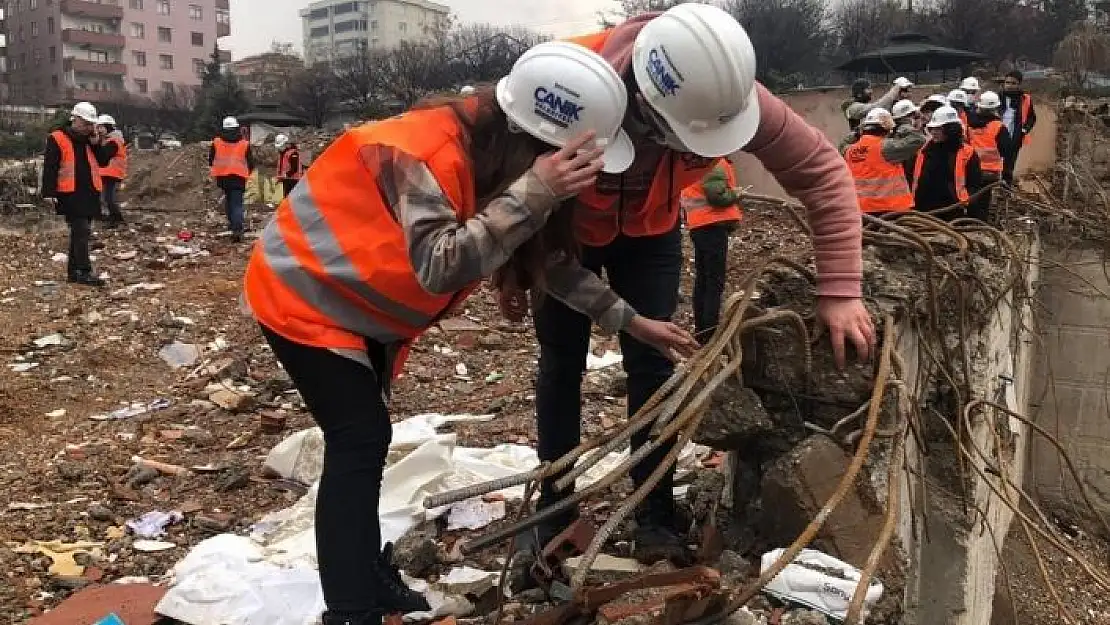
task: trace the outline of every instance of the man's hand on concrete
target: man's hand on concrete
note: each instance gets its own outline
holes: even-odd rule
[[[869,360],[875,344],[875,331],[872,318],[860,299],[854,298],[820,297],[818,301],[817,314],[819,326],[828,330],[836,364],[839,369],[846,367],[846,339],[852,343],[861,361]]]

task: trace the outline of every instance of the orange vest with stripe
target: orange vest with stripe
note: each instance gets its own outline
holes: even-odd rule
[[[1028,121],[1033,111],[1033,103],[1031,95],[1026,93],[1022,98],[1022,118],[1023,124]],[[1030,134],[1023,134],[1022,145],[1027,145],[1031,142]]]
[[[958,115],[960,119],[962,125],[965,141],[970,141],[970,128],[968,114],[966,110],[962,108],[958,110]]]
[[[283,151],[279,156],[278,173],[278,178],[284,180],[298,180],[302,178],[305,168],[299,156],[299,151],[295,148],[291,148]],[[297,161],[298,165],[296,170],[290,172],[290,161],[293,155],[298,155]]]
[[[1001,174],[1003,170],[1003,160],[997,145],[997,137],[1004,124],[999,120],[994,119],[983,127],[979,128],[971,128],[971,143],[979,157],[982,171],[987,172]]]
[[[707,200],[703,184],[699,182],[684,189],[681,194],[681,204],[686,216],[687,229],[691,230],[718,223],[736,223],[742,219],[742,210],[738,204],[721,207],[711,206]],[[737,183],[735,173],[730,163],[722,159],[719,166],[724,169],[727,182],[730,188],[737,188]]]
[[[411,263],[404,231],[377,184],[377,172],[369,169],[360,153],[365,148],[389,145],[426,164],[456,212],[460,225],[476,212],[473,177],[456,117],[448,108],[415,111],[358,127],[343,134],[320,156],[291,193],[280,205],[254,249],[245,274],[245,300],[255,318],[269,329],[294,342],[322,348],[364,350],[366,337],[382,343],[409,342],[428,328],[479,284],[478,280],[456,294],[432,294],[423,289]],[[401,369],[403,355],[396,360],[395,374]]]
[[[55,141],[59,148],[60,154],[60,159],[55,192],[68,194],[76,192],[76,151],[74,143],[64,131],[56,130],[50,135]],[[95,190],[99,192],[103,190],[103,185],[99,166],[91,146],[86,146],[86,157],[89,164],[92,183]]]
[[[126,143],[120,137],[109,137],[107,140],[117,145],[117,150],[116,154],[110,161],[107,167],[101,168],[101,175],[105,177],[110,177],[118,180],[122,180],[126,177],[128,164]]]
[[[590,246],[602,246],[611,242],[620,234],[635,237],[659,235],[670,231],[677,225],[680,214],[680,197],[683,190],[698,183],[717,164],[718,158],[706,158],[693,154],[666,150],[657,167],[649,190],[643,201],[626,202],[622,193],[599,193],[595,186],[577,195],[574,216],[574,227],[577,241]],[[599,54],[613,31],[609,30],[568,39]]]
[[[247,155],[249,148],[249,144],[246,140],[230,143],[220,138],[216,138],[213,142],[215,152],[210,171],[212,177],[216,178],[228,176],[238,176],[245,179],[250,177]]]
[[[844,157],[853,176],[861,211],[865,213],[894,212],[910,211],[915,203],[902,165],[890,162],[882,156],[882,144],[884,137],[871,134],[863,134],[860,139],[846,150]]]
[[[969,144],[963,144],[957,153],[955,161],[954,183],[957,199],[961,202],[966,202],[970,197],[967,187],[967,167],[970,160],[976,153],[975,149]],[[933,141],[929,138],[919,151],[916,161],[914,175],[913,194],[916,195],[925,157],[925,150]]]

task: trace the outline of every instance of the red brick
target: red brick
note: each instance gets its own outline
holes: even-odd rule
[[[76,593],[56,608],[44,615],[31,620],[28,625],[91,625],[100,619],[112,613],[116,614],[128,625],[152,625],[157,619],[154,609],[168,589],[146,584],[133,585],[115,585],[91,586]]]

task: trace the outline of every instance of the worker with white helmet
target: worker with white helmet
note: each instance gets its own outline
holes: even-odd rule
[[[919,107],[910,100],[906,99],[897,102],[891,112],[896,126],[887,138],[887,153],[902,162],[905,177],[912,182],[912,174],[914,162],[917,153],[924,144],[927,138],[924,131],[924,127],[926,119]],[[901,158],[905,152],[910,152],[909,157]]]
[[[977,102],[981,90],[979,79],[973,76],[970,76],[963,79],[959,85],[959,89],[965,92],[968,98],[968,105],[971,106]]]
[[[283,187],[283,197],[288,197],[297,183],[302,178],[305,168],[297,144],[293,142],[284,134],[277,134],[274,140],[275,147],[279,152],[277,176]]]
[[[975,149],[980,161],[984,184],[990,184],[1002,180],[1004,165],[1003,155],[1012,149],[1012,139],[1005,125],[1001,120],[999,112],[1002,103],[999,95],[991,90],[982,93],[978,101],[976,118],[970,125],[969,131],[971,144]],[[968,208],[968,216],[986,221],[988,215],[992,193],[986,192]]]
[[[868,112],[875,108],[881,108],[889,111],[895,102],[908,97],[914,85],[906,77],[898,77],[888,91],[877,100],[872,101],[872,86],[870,81],[866,79],[857,79],[851,85],[852,99],[843,103],[841,107],[848,121],[850,130],[855,130]]]
[[[915,208],[920,211],[928,211],[963,204],[959,209],[946,212],[941,216],[947,219],[964,216],[967,202],[983,185],[980,161],[975,149],[966,141],[964,127],[957,110],[949,105],[936,110],[926,126],[930,137],[917,155],[913,180]]]
[[[110,153],[104,147],[96,130],[99,119],[95,107],[87,102],[80,102],[72,108],[69,125],[48,134],[44,156],[41,195],[66,219],[70,233],[67,267],[68,282],[89,286],[103,286],[105,282],[94,273],[90,256],[91,223],[100,213],[101,194],[104,188],[100,170],[110,162]]]
[[[790,193],[805,203],[815,234],[820,302],[817,315],[831,328],[830,336],[838,362],[844,362],[846,338],[866,358],[875,335],[870,317],[860,300],[860,222],[853,181],[845,163],[825,137],[756,81],[756,55],[745,29],[728,13],[710,4],[682,3],[664,12],[641,15],[607,30],[572,39],[603,55],[631,88],[624,127],[637,147],[634,163],[624,175],[604,175],[574,201],[574,234],[582,249],[581,263],[563,263],[550,268],[534,319],[540,350],[536,396],[539,456],[543,461],[556,459],[580,444],[581,379],[590,340],[590,320],[565,303],[590,291],[604,272],[614,295],[606,294],[605,328],[622,330],[623,365],[628,375],[628,414],[634,414],[672,373],[676,348],[687,346],[690,336],[671,325],[658,325],[646,332],[637,326],[636,318],[671,319],[676,309],[683,262],[679,223],[681,191],[702,179],[725,156],[744,149],[756,156]],[[663,557],[688,562],[684,524],[676,514],[672,491],[673,474],[666,472],[638,512],[634,555],[644,561]],[[527,539],[541,544],[573,520],[575,509],[565,503],[572,491],[555,487],[559,477],[542,481],[539,507],[561,506]],[[642,485],[668,452],[664,447],[630,470],[635,485]],[[515,316],[525,300],[519,287],[506,280],[501,291],[502,307]],[[649,437],[646,429],[633,437],[632,448],[641,447]],[[526,557],[512,577],[522,583]]]
[[[947,101],[948,105],[956,110],[958,114],[966,132],[969,126],[969,122],[974,118],[974,111],[970,106],[970,100],[968,94],[961,89],[956,89],[949,92],[947,96]]]
[[[877,107],[868,112],[860,126],[861,138],[845,150],[844,157],[854,178],[861,212],[879,214],[910,211],[913,206],[913,198],[903,165],[913,160],[920,145],[907,147],[904,142],[895,140],[891,136],[895,128],[895,122],[891,112]]]
[[[255,168],[254,157],[248,140],[244,137],[237,119],[231,116],[223,118],[221,134],[213,140],[209,153],[210,174],[225,196],[225,211],[234,242],[241,242],[244,236],[245,220],[244,198],[247,182]]]
[[[948,105],[948,97],[944,94],[931,94],[920,104],[920,112],[924,121],[929,120],[937,108]]]
[[[324,625],[380,625],[384,614],[430,611],[424,597],[406,587],[393,561],[391,544],[382,549],[377,500],[392,431],[386,398],[392,376],[401,368],[411,342],[464,302],[496,268],[510,262],[521,277],[541,283],[550,258],[575,258],[577,246],[567,235],[572,214],[564,202],[593,185],[600,171],[623,173],[634,158],[633,146],[621,127],[627,104],[626,85],[604,59],[579,45],[550,41],[527,50],[494,89],[485,87],[445,103],[421,104],[403,115],[355,127],[340,136],[319,156],[277,210],[254,249],[244,280],[246,304],[323,432],[325,451],[316,505],[316,552],[325,603]],[[641,336],[681,333],[675,326],[637,316],[630,325],[610,311],[616,298],[595,275],[592,290],[568,302],[612,332],[622,328]],[[685,354],[694,349],[693,340],[674,344]]]
[[[116,228],[125,222],[117,196],[118,190],[127,173],[128,161],[126,142],[122,133],[116,126],[116,121],[111,115],[103,114],[98,117],[97,128],[102,137],[103,147],[109,155],[110,161],[101,171],[104,187],[103,198],[108,214],[104,225],[108,228]]]

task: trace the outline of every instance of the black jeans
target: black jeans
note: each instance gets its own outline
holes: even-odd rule
[[[108,213],[108,222],[122,222],[123,218],[117,196],[118,189],[120,182],[118,179],[105,177],[103,180],[103,197]]]
[[[591,320],[551,297],[544,297],[535,312],[535,326],[540,348],[539,368],[536,391],[538,454],[541,461],[554,461],[581,443],[581,385],[590,338]],[[682,261],[681,234],[677,226],[672,232],[657,236],[631,238],[622,235],[605,247],[584,247],[582,264],[600,275],[603,269],[611,287],[643,317],[668,321],[675,313]],[[673,364],[659,351],[623,333],[619,337],[628,379],[628,415],[634,414],[673,372]],[[649,496],[649,504],[673,509],[673,474],[671,470]],[[642,484],[670,450],[666,445],[630,471],[636,484]],[[545,507],[570,494],[556,491],[552,479],[542,482],[539,507]],[[648,440],[649,428],[632,437],[632,448],[637,449]]]
[[[298,181],[294,179],[281,179],[281,183],[283,188],[283,197],[289,197],[293,189],[296,185]]]
[[[242,234],[244,231],[244,220],[245,216],[244,201],[245,190],[236,188],[225,188],[225,210],[229,225],[230,230],[235,234]]]
[[[986,222],[989,218],[990,208],[993,196],[993,189],[981,193],[978,198],[968,204],[966,215],[971,218]],[[987,172],[983,172],[982,176],[984,185],[988,185],[998,182],[1000,178],[999,173]]]
[[[726,281],[728,244],[731,228],[730,224],[710,224],[690,231],[690,237],[694,247],[695,275],[692,304],[696,337],[704,345],[712,336],[718,324],[722,299]]]
[[[69,276],[92,273],[92,264],[90,256],[90,241],[92,232],[91,223],[91,218],[87,217],[67,216],[66,220],[69,227],[70,235],[67,265],[67,272]]]
[[[378,508],[382,478],[392,431],[379,377],[373,369],[326,349],[307,346],[290,341],[263,327],[265,338],[291,378],[323,433],[325,442],[324,465],[319,487],[315,517],[315,531],[320,577],[327,608],[332,611],[358,613],[376,609],[375,589],[370,586],[364,569],[382,552]],[[371,354],[371,363],[378,360]]]

